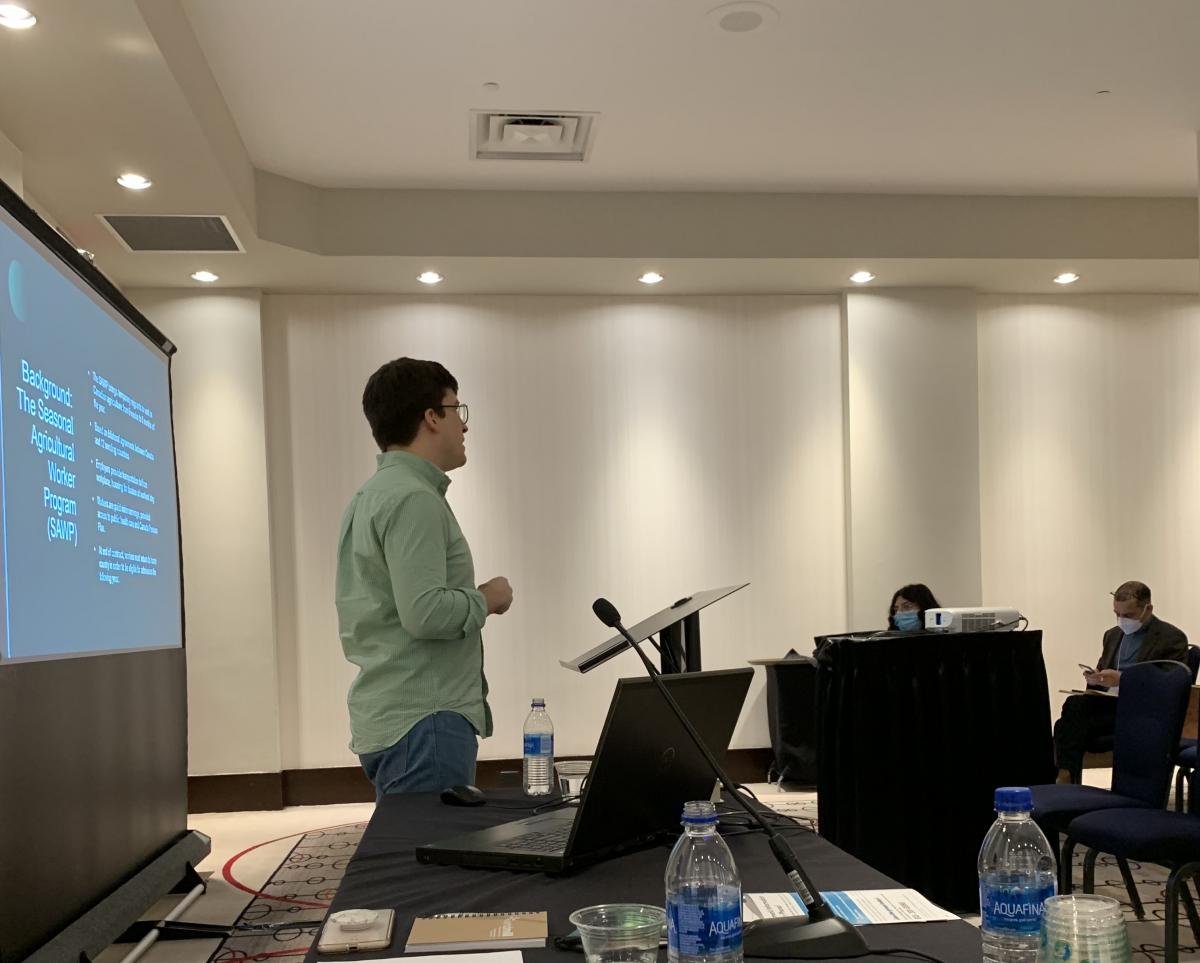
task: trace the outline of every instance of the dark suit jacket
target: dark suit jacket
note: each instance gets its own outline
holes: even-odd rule
[[[1137,661],[1142,662],[1163,659],[1171,659],[1187,664],[1188,641],[1185,633],[1176,627],[1153,615],[1147,626]],[[1103,639],[1103,649],[1101,659],[1096,669],[1117,668],[1118,651],[1123,635],[1119,626],[1114,626],[1105,632]]]

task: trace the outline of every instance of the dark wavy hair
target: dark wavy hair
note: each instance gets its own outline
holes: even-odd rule
[[[445,367],[436,362],[403,357],[384,363],[368,380],[363,393],[362,406],[374,438],[382,452],[392,445],[409,445],[415,438],[426,411],[430,409],[441,409],[446,390],[458,392],[458,383]]]
[[[914,583],[903,586],[894,593],[888,608],[888,627],[890,631],[896,629],[893,613],[897,600],[902,598],[918,606],[920,610],[920,621],[922,628],[924,624],[924,616],[927,609],[941,607],[930,589],[924,583]]]

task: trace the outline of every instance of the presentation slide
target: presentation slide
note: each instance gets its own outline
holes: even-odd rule
[[[177,495],[170,414],[168,358],[10,215],[0,208],[0,535],[2,541],[3,621],[0,660],[58,657],[181,645],[182,630]]]

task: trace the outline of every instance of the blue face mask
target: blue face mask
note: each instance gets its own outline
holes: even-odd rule
[[[894,614],[893,619],[897,630],[904,631],[911,631],[920,628],[920,617],[921,613],[918,611],[902,611]]]

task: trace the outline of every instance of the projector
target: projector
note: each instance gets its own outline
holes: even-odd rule
[[[1022,617],[1018,609],[1005,607],[946,607],[929,609],[925,613],[925,626],[926,630],[953,633],[996,631],[1013,631]]]

